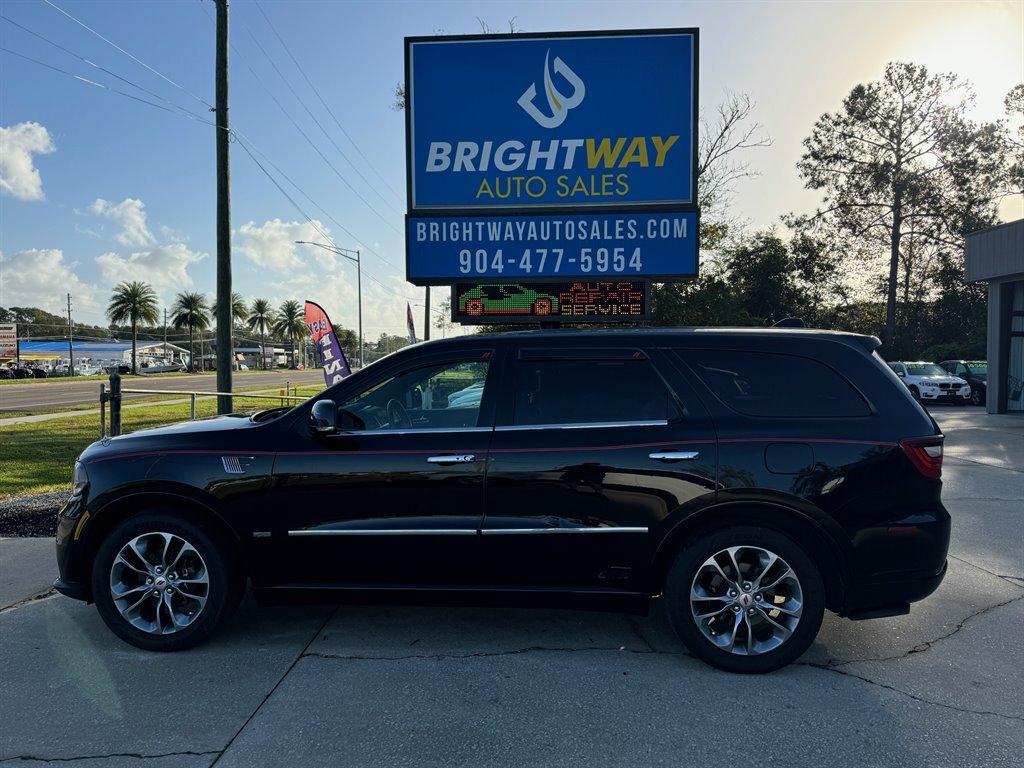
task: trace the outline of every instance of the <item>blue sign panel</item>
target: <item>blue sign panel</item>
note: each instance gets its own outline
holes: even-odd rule
[[[676,210],[696,206],[695,153],[697,30],[660,30],[632,32],[598,32],[470,38],[416,38],[407,40],[407,98],[409,185],[409,208],[412,213],[432,211],[541,210],[578,208],[611,210],[628,206],[659,206]]]
[[[506,215],[464,216],[407,216],[407,278],[418,284],[444,284],[467,279],[516,280],[535,278],[584,278],[621,277],[629,279],[671,279],[697,275],[697,212],[674,212]]]

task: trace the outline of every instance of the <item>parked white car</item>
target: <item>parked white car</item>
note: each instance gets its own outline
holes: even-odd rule
[[[940,366],[934,363],[897,361],[889,363],[889,367],[896,373],[919,402],[947,402],[963,405],[970,401],[971,387],[965,380],[949,374]]]

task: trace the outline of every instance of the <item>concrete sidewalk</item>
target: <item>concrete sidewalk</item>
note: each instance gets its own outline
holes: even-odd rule
[[[178,654],[146,654],[120,642],[104,626],[93,608],[61,597],[31,602],[0,612],[0,724],[0,760],[31,767],[58,760],[96,768],[150,765],[172,768],[207,766],[570,766],[733,765],[927,768],[1018,765],[1024,742],[1024,552],[1024,455],[1013,455],[1018,423],[988,422],[986,414],[961,411],[934,414],[947,434],[950,454],[944,469],[944,498],[954,520],[949,572],[940,589],[906,616],[854,623],[828,614],[817,641],[798,663],[768,676],[744,677],[715,671],[684,654],[658,609],[648,618],[589,612],[466,608],[302,607],[258,609],[247,599],[235,619],[208,645]],[[32,591],[53,563],[52,541],[20,556],[40,561],[26,569],[25,590]],[[0,541],[0,568],[21,545]]]

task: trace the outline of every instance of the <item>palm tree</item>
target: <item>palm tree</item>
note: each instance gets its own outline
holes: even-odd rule
[[[156,293],[149,284],[140,281],[120,282],[115,288],[110,300],[106,314],[112,323],[130,322],[132,341],[131,365],[132,373],[137,373],[137,329],[139,321],[154,326],[158,320],[158,310]]]
[[[260,337],[262,364],[263,369],[266,370],[265,335],[274,322],[274,314],[269,301],[261,298],[253,301],[245,322],[250,331],[259,333]]]
[[[182,292],[177,295],[172,310],[171,321],[175,328],[188,328],[190,357],[189,364],[190,371],[195,372],[194,357],[194,330],[204,331],[210,326],[209,306],[205,296],[198,292]]]
[[[233,332],[235,323],[242,323],[248,318],[248,308],[240,293],[232,292],[231,297],[231,324],[232,328],[231,339],[232,359],[235,359],[234,353]],[[211,311],[213,318],[216,319],[217,315],[217,304],[214,300]],[[236,368],[237,364],[233,363],[231,368]]]
[[[297,339],[304,335],[307,330],[304,318],[304,310],[297,300],[286,300],[280,306],[272,325],[273,332],[279,336],[289,338],[292,354],[292,365],[296,366],[296,347]]]

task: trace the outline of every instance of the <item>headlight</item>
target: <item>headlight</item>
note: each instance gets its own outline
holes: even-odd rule
[[[84,465],[81,461],[76,461],[74,469],[72,491],[72,496],[79,496],[83,494],[88,484],[88,476]]]

